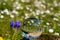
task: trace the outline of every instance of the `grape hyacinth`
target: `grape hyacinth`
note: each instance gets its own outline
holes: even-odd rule
[[[16,19],[15,26],[14,27],[18,29],[21,25],[21,23],[17,20]]]
[[[10,23],[10,27],[14,27],[15,24],[14,20],[11,20]]]
[[[10,27],[13,27],[18,29],[21,25],[21,24],[17,19],[15,23],[14,20],[11,20],[10,23]]]

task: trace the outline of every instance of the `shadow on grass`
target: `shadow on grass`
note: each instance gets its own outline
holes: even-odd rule
[[[60,36],[51,35],[43,34],[38,38],[36,39],[39,40],[60,40]]]

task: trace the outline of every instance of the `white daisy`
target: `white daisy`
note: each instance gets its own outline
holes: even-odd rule
[[[49,29],[49,32],[52,33],[55,31],[53,29]]]

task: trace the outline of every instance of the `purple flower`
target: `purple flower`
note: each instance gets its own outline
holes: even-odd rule
[[[10,27],[14,27],[15,24],[14,20],[11,20],[10,23]]]
[[[21,23],[17,20],[16,19],[15,26],[13,27],[18,28],[21,26]]]

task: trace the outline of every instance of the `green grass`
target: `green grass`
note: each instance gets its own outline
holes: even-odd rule
[[[33,16],[38,18],[41,22],[40,26],[38,27],[34,27],[33,24],[30,28],[30,26],[24,28],[24,26],[21,26],[19,30],[13,29],[10,28],[10,20],[12,20],[9,15],[3,14],[0,13],[0,14],[5,16],[4,17],[2,20],[0,17],[0,35],[3,35],[1,36],[5,39],[3,40],[8,40],[8,39],[12,40],[13,37],[13,40],[21,40],[19,39],[23,38],[22,33],[20,29],[23,29],[27,31],[32,31],[32,32],[36,31],[37,29],[42,27],[43,29],[44,27],[44,32],[42,33],[46,33],[49,34],[48,30],[51,28],[55,30],[54,31],[52,34],[54,34],[56,32],[60,34],[60,17],[59,12],[60,14],[59,10],[60,12],[60,5],[59,5],[55,7],[53,3],[54,0],[51,1],[53,2],[47,1],[45,2],[47,3],[41,3],[47,7],[45,8],[41,7],[39,8],[35,6],[34,6],[33,2],[35,1],[32,1],[29,3],[24,2],[24,3],[19,0],[19,4],[21,4],[23,8],[23,9],[16,10],[20,13],[19,14],[17,17],[14,13],[15,17],[15,18],[12,19],[16,21],[18,19],[22,24],[24,22],[25,18],[25,13],[27,12],[29,16],[27,17],[33,17]],[[0,11],[5,9],[9,9],[7,10],[11,11],[15,8],[12,7],[14,2],[15,2],[15,0],[13,1],[8,0],[6,3],[4,0],[1,1],[1,0],[0,1],[1,2],[0,7]],[[41,14],[34,16],[33,13],[32,13],[33,11],[34,13],[37,9],[43,11],[48,10],[46,9],[50,10],[50,13],[49,14],[44,12],[44,14]],[[32,11],[31,13],[31,11],[27,10],[26,7],[28,5],[32,6],[29,8],[33,10]],[[53,18],[57,18],[58,20],[59,21],[53,20]],[[56,0],[57,2],[58,5],[60,2],[60,1]],[[7,5],[3,5],[4,1],[6,4]],[[47,21],[49,24],[50,25],[46,25]],[[52,5],[48,6],[48,3]],[[16,30],[16,34],[14,34],[14,30],[15,32]],[[52,8],[53,8],[53,10],[49,9]],[[40,0],[40,1],[41,1],[42,0]],[[57,16],[56,17],[56,15],[57,15]],[[43,17],[44,16],[46,17]],[[33,30],[34,30],[35,31],[33,31]],[[14,35],[14,38],[13,36]]]

